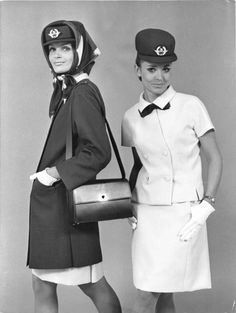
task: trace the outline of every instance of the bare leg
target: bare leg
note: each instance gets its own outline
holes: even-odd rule
[[[58,302],[56,290],[57,286],[56,284],[41,280],[37,277],[33,275],[32,276],[32,282],[35,300],[35,307],[34,312],[37,313],[58,313]]]
[[[155,312],[158,313],[176,313],[173,296],[173,293],[162,293],[159,298],[156,305]]]
[[[121,313],[121,308],[119,300],[116,294],[112,288],[108,283],[105,278],[106,277],[102,277],[98,282],[79,285],[80,289],[92,300],[97,309],[99,313]]]
[[[134,301],[133,313],[154,313],[156,305],[160,296],[160,294],[158,293],[149,292],[140,290],[138,288],[137,292],[136,297],[135,303]]]

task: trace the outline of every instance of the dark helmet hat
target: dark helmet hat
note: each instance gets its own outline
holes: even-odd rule
[[[60,42],[71,43],[74,50],[74,58],[72,66],[68,74],[74,75],[83,71],[90,63],[94,62],[94,59],[101,53],[85,29],[83,24],[77,21],[71,21],[59,20],[49,24],[43,29],[41,37],[41,41],[43,50],[47,61],[54,75],[56,75],[49,60],[49,51],[48,46],[53,43]]]
[[[150,29],[145,29],[138,32],[135,38],[135,47],[137,51],[137,58],[148,62],[159,63],[169,63],[177,60],[177,57],[174,51],[175,47],[175,38],[168,32],[160,29],[156,29],[148,28]]]
[[[46,46],[53,43],[58,42],[74,42],[75,40],[75,36],[71,28],[67,25],[56,25],[52,26],[46,27],[43,33],[43,43],[42,41],[43,46]]]

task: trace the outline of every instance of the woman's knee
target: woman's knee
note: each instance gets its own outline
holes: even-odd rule
[[[145,300],[146,299],[158,299],[160,297],[161,293],[153,292],[146,291],[140,290],[138,288],[137,293],[138,291],[138,295],[140,298]]]
[[[107,284],[105,277],[102,277],[100,280],[94,283],[88,283],[80,285],[79,286],[79,287],[86,295],[90,297],[94,296],[94,294],[103,289],[106,288],[106,284]]]
[[[57,285],[53,283],[45,281],[44,281],[33,275],[32,276],[32,284],[33,290],[36,295],[47,296],[49,296],[56,293],[56,289]]]
[[[96,299],[101,297],[101,296],[105,298],[106,297],[113,299],[112,298],[116,297],[116,295],[114,291],[107,281],[106,281],[105,277],[102,277],[100,280],[94,283],[91,283],[80,285],[79,286],[82,291],[93,300],[97,301],[96,300]]]
[[[163,300],[169,301],[173,301],[174,295],[173,293],[163,293],[160,295]]]

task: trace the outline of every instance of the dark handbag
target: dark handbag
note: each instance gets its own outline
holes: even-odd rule
[[[100,179],[89,182],[74,189],[70,195],[71,204],[74,212],[74,224],[119,219],[131,217],[132,215],[131,193],[129,183],[125,176],[125,171],[119,153],[117,146],[108,122],[105,117],[105,113],[102,112],[111,143],[119,166],[122,178],[108,179]],[[72,158],[72,127],[71,104],[69,109],[67,129],[66,146],[66,159]]]

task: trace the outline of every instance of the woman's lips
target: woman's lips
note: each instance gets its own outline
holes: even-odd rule
[[[152,84],[152,86],[157,88],[161,88],[165,85],[163,84]]]
[[[64,62],[54,62],[55,67],[56,66],[59,66],[64,64]]]

